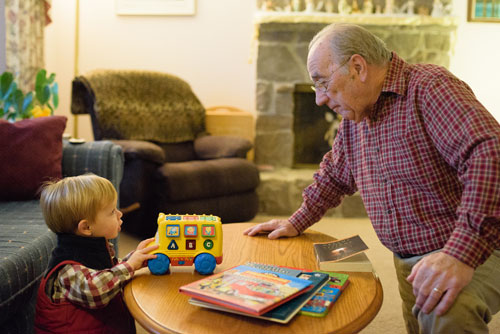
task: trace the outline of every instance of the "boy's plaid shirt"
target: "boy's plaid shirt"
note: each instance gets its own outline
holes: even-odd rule
[[[133,277],[134,271],[132,267],[126,261],[132,253],[130,253],[120,262],[111,268],[103,270],[94,270],[78,264],[68,264],[62,267],[58,272],[53,284],[53,292],[51,298],[54,303],[60,303],[67,301],[85,308],[96,309],[106,306],[121,290],[124,284]]]

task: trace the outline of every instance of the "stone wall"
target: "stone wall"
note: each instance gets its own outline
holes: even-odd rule
[[[342,16],[331,14],[318,15],[290,14],[265,14],[257,18],[256,28],[258,33],[257,44],[256,130],[255,147],[255,160],[257,164],[279,167],[293,167],[293,111],[294,107],[293,96],[295,84],[311,83],[306,67],[309,40],[328,23],[347,21],[362,25],[386,42],[388,48],[397,52],[399,56],[412,63],[433,63],[448,67],[456,29],[455,19],[449,18],[439,18],[412,16],[389,17],[385,16]]]

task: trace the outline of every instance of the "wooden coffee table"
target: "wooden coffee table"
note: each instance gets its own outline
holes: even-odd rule
[[[125,301],[134,318],[147,330],[152,333],[190,333],[217,334],[230,332],[235,333],[276,333],[356,333],[365,327],[377,314],[382,304],[383,294],[381,283],[376,275],[369,273],[350,273],[350,284],[324,318],[316,318],[297,314],[288,324],[283,324],[196,307],[188,303],[189,297],[178,292],[180,286],[205,277],[193,271],[195,268],[171,267],[171,273],[163,276],[154,276],[145,268],[136,273],[136,277],[125,287],[124,295]],[[252,237],[244,236],[243,231],[255,223],[223,224],[223,263],[215,268],[217,272],[248,262],[280,265],[318,270],[312,243],[330,241],[335,239],[319,232],[309,231],[298,237],[269,240],[265,234]]]

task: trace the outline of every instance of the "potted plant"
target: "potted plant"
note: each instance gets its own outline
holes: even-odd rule
[[[31,91],[25,94],[19,89],[12,73],[8,72],[4,72],[0,78],[0,117],[9,121],[14,122],[18,120],[36,117],[53,115],[54,111],[57,107],[59,102],[58,91],[58,86],[56,82],[54,72],[47,77],[47,73],[45,69],[41,69],[37,73],[34,92]]]

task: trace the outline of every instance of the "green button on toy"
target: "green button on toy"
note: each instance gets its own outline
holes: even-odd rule
[[[209,250],[213,248],[214,244],[212,240],[205,240],[203,244],[205,249]]]

